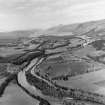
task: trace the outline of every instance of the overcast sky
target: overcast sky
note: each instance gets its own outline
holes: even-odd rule
[[[71,24],[71,23],[87,21],[94,20],[105,19],[105,0],[0,0],[0,31],[7,31],[23,29],[42,28],[47,28],[55,25],[62,24]]]

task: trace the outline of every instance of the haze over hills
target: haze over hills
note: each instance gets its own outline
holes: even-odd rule
[[[104,20],[94,21],[87,22],[83,23],[77,23],[73,24],[63,25],[62,24],[54,27],[52,27],[48,29],[44,30],[40,29],[24,30],[20,30],[9,32],[0,32],[0,39],[6,38],[6,39],[23,37],[27,37],[32,36],[34,37],[42,35],[59,35],[57,36],[62,35],[80,35],[85,33],[86,35],[88,31],[89,33],[93,34],[98,32],[103,33],[105,30],[105,18]]]
[[[30,35],[36,33],[34,32],[42,31],[39,29],[33,29],[31,30],[20,30],[8,32],[0,32],[0,39],[10,39],[13,38],[11,39],[22,37],[29,37]]]
[[[93,29],[95,29],[95,31],[104,30],[105,28],[105,20],[101,20],[97,21],[93,21],[82,23],[73,24],[65,25],[59,25],[48,29],[47,32],[52,33],[67,33],[72,32],[72,34],[82,34],[89,31]]]

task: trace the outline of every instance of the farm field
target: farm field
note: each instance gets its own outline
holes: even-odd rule
[[[103,70],[93,72],[86,74],[73,77],[70,78],[69,81],[66,82],[65,80],[65,82],[61,81],[57,82],[62,85],[63,84],[65,86],[71,87],[80,88],[84,90],[94,92],[105,95],[105,92],[102,90],[105,90],[105,87],[97,84],[95,84],[101,81],[105,81],[105,75],[104,77],[105,72],[104,68]]]
[[[44,34],[43,35],[36,37],[27,37],[17,39],[17,42],[12,40],[3,42],[1,40],[0,47],[0,84],[12,73],[19,72],[22,70],[13,69],[9,69],[8,65],[11,65],[7,62],[12,59],[13,60],[19,58],[22,53],[21,59],[20,61],[24,59],[26,57],[23,57],[25,52],[29,52],[29,54],[32,53],[32,49],[36,50],[35,48],[43,42],[46,41],[46,43],[40,46],[38,50],[44,50],[45,48],[45,53],[47,53],[62,52],[62,53],[49,57],[40,65],[38,67],[38,72],[45,80],[50,79],[52,83],[53,82],[62,86],[70,88],[79,89],[83,90],[87,92],[97,93],[97,94],[105,96],[105,58],[104,60],[105,54],[105,37],[103,36],[99,36],[102,30],[101,31],[93,29],[86,30],[85,34],[82,33],[85,31],[80,31],[85,28],[82,27],[80,30],[76,30],[78,29],[78,26],[72,35],[68,33],[67,37],[65,34],[66,33]],[[38,101],[33,99],[28,95],[21,89],[16,85],[16,81],[10,83],[3,95],[0,99],[0,105],[39,105]],[[95,105],[92,103],[82,102],[81,100],[76,103],[86,103],[84,104],[73,104],[76,105]],[[62,105],[60,104],[62,103],[54,102],[50,105]],[[3,56],[4,58],[8,57],[4,61],[4,63],[2,62]],[[75,31],[79,31],[75,33]],[[60,30],[59,27],[58,30]],[[15,67],[17,67],[16,64]],[[97,105],[99,104],[94,104]]]

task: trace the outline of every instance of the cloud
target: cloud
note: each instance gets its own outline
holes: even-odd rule
[[[0,29],[3,30],[13,30],[20,29],[39,28],[47,28],[55,25],[62,24],[68,24],[77,22],[81,22],[85,21],[94,20],[105,18],[105,0],[67,0],[0,0]]]
[[[8,10],[12,11],[16,11],[27,10],[25,11],[34,10],[42,10],[47,8],[48,10],[52,11],[61,10],[67,7],[69,7],[73,5],[85,3],[90,2],[94,2],[99,1],[101,0],[0,0],[0,9],[10,11]]]
[[[31,25],[32,23],[34,27],[34,24],[37,24],[38,27],[45,27],[43,28],[50,27],[55,25],[64,24],[69,24],[79,22],[81,22],[95,20],[104,19],[105,17],[105,1],[100,2],[99,0],[99,2],[91,3],[82,4],[71,6],[69,6],[61,10],[50,12],[52,11],[49,11],[45,10],[45,12],[41,12],[42,10],[40,12],[36,12],[35,9],[32,13],[31,12],[29,16],[29,13],[27,18],[31,19],[29,20],[36,22],[34,23],[31,22]]]
[[[66,21],[68,22],[65,21],[66,25],[67,23],[67,22],[71,23],[82,22],[88,21],[95,20],[105,19],[105,1],[103,0],[104,1],[99,1],[94,3],[93,1],[93,3],[89,3],[83,4],[75,5],[69,8],[66,8],[63,12],[64,15],[65,13],[65,20],[68,20]]]

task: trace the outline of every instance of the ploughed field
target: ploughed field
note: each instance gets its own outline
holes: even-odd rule
[[[42,72],[42,73],[47,74],[45,73],[49,73],[49,76],[52,78],[57,77],[55,76],[66,75],[76,75],[81,74],[85,72],[89,69],[90,65],[87,63],[79,61],[74,61],[60,62],[58,61],[57,63],[51,62],[53,63],[46,62],[48,63],[43,63],[40,67],[40,68]]]

